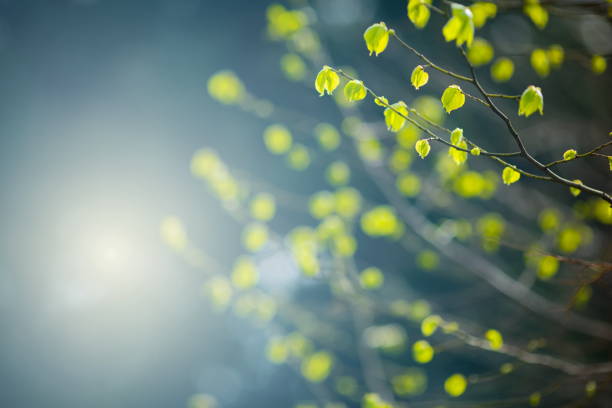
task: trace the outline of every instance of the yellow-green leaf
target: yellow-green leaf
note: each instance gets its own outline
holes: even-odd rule
[[[270,194],[264,193],[260,193],[255,196],[252,200],[250,204],[250,212],[252,217],[257,220],[264,221],[269,221],[274,217],[276,209],[275,201],[274,197]]]
[[[329,95],[332,95],[334,90],[338,87],[340,83],[340,79],[338,75],[332,68],[328,66],[324,66],[318,74],[315,80],[315,88],[321,97],[326,93]]]
[[[581,192],[580,188],[570,187],[570,192],[574,197],[578,196]],[[575,182],[574,183],[582,185],[583,184],[581,180],[577,179],[571,181]]]
[[[367,92],[364,85],[362,81],[356,80],[351,80],[345,85],[344,90],[344,95],[348,101],[356,101],[363,100],[366,96]]]
[[[500,350],[503,345],[503,338],[500,332],[494,329],[490,329],[485,333],[485,337],[488,341],[491,348],[495,350]]]
[[[429,78],[429,74],[424,70],[423,66],[419,65],[413,69],[411,76],[411,83],[413,87],[417,90],[428,82]]]
[[[452,397],[458,397],[464,393],[467,387],[467,381],[465,377],[461,374],[454,374],[445,380],[444,387],[446,392]]]
[[[553,277],[557,272],[559,268],[559,263],[558,259],[552,256],[548,255],[540,258],[538,262],[537,273],[538,278],[543,280],[547,280]]]
[[[386,107],[389,105],[388,99],[386,97],[382,96],[379,96],[374,99],[375,104],[379,106]]]
[[[457,3],[451,3],[452,16],[445,25],[442,30],[445,40],[448,42],[455,40],[457,46],[460,46],[465,43],[469,47],[471,46],[474,36],[475,27],[474,25],[472,12],[469,8]]]
[[[481,149],[479,147],[475,147],[470,150],[470,154],[472,154],[474,156],[479,156],[481,153]]]
[[[497,10],[497,5],[492,2],[475,2],[469,7],[472,12],[474,24],[476,28],[481,28],[485,24],[487,20],[496,16]]]
[[[494,50],[491,44],[486,40],[482,38],[476,37],[467,52],[468,59],[472,65],[477,67],[484,65],[488,63],[493,59],[494,55]]]
[[[326,171],[326,177],[328,182],[333,186],[341,186],[345,185],[349,182],[350,176],[350,170],[349,166],[345,163],[341,161],[335,161],[329,165]]]
[[[372,25],[366,29],[363,36],[370,54],[375,53],[377,56],[385,50],[388,44],[389,36],[389,30],[384,22],[380,22]]]
[[[593,55],[592,59],[591,60],[591,67],[592,71],[596,74],[601,74],[605,72],[607,68],[607,62],[605,58],[603,56],[599,55]]]
[[[557,44],[554,44],[549,47],[547,51],[548,57],[551,67],[556,69],[560,67],[564,60],[565,54],[564,50],[562,46]]]
[[[420,139],[422,140],[418,140],[415,144],[415,149],[421,158],[424,159],[429,153],[431,149],[429,142],[427,139]]]
[[[548,20],[548,14],[547,10],[540,5],[538,0],[528,0],[523,8],[523,11],[532,21],[540,30],[546,27]]]
[[[465,96],[461,88],[457,85],[452,85],[447,87],[443,93],[441,99],[442,104],[447,113],[462,107],[465,102]]]
[[[419,340],[413,344],[412,351],[413,358],[417,363],[425,364],[429,362],[433,359],[434,355],[434,350],[432,346],[425,340]]]
[[[576,150],[572,149],[569,149],[563,153],[563,159],[566,160],[570,160],[575,159],[577,154]]]
[[[519,110],[518,112],[519,116],[523,115],[527,117],[537,111],[542,115],[543,115],[544,100],[541,88],[531,85],[522,93],[519,103]]]
[[[529,402],[530,406],[535,407],[539,405],[541,401],[541,393],[537,392],[533,393],[529,396]]]
[[[384,110],[385,122],[389,131],[398,132],[403,127],[406,122],[405,116],[408,116],[408,110],[407,106],[403,101],[399,101]]]
[[[540,77],[545,77],[549,75],[550,71],[550,62],[548,57],[548,53],[542,49],[534,49],[531,54],[530,58],[530,62],[533,68]]]
[[[424,336],[428,337],[434,334],[438,328],[443,322],[442,318],[437,315],[430,315],[424,319],[421,323],[421,331]]]
[[[419,29],[424,28],[427,24],[429,20],[430,16],[430,11],[427,5],[431,4],[432,0],[408,0],[407,10],[408,16],[411,22]]]
[[[304,359],[301,366],[301,371],[303,376],[310,381],[317,383],[326,379],[331,371],[333,364],[333,359],[330,353],[323,351],[314,353]]]
[[[504,183],[504,184],[508,185],[512,184],[516,182],[520,179],[521,175],[518,171],[515,170],[511,167],[505,167],[502,173],[502,179]]]
[[[320,123],[316,125],[314,131],[315,135],[318,140],[320,146],[326,151],[333,151],[339,146],[340,142],[340,135],[337,129],[333,125],[326,123]]]
[[[459,128],[455,128],[451,133],[450,140],[451,144],[456,145],[462,140],[463,140],[463,129]]]
[[[460,165],[464,163],[467,159],[468,155],[467,151],[460,150],[450,146],[448,153],[455,163],[455,164]],[[465,140],[461,140],[454,145],[467,150],[468,146]]]
[[[497,59],[491,67],[491,75],[493,79],[497,82],[505,82],[509,80],[513,76],[514,70],[514,64],[510,58],[502,57]]]
[[[264,132],[263,136],[265,145],[270,152],[274,154],[283,154],[287,152],[291,148],[292,144],[292,137],[291,133],[285,126],[278,124],[274,124],[267,127]]]
[[[379,268],[373,267],[369,267],[362,271],[360,275],[360,283],[361,287],[368,290],[375,289],[379,288],[383,284],[384,280],[384,276],[382,272]]]

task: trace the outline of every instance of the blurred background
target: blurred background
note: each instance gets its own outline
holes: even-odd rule
[[[182,219],[193,241],[224,263],[230,263],[240,251],[240,227],[190,173],[188,164],[195,150],[212,145],[232,169],[305,194],[314,192],[324,181],[324,163],[313,162],[314,175],[287,175],[288,169],[270,160],[260,140],[266,122],[218,104],[206,94],[206,80],[219,69],[232,68],[253,93],[332,123],[338,119],[330,101],[319,99],[311,88],[285,82],[278,61],[286,50],[266,38],[266,2],[191,0],[0,0],[0,181],[0,321],[0,405],[15,407],[184,407],[192,394],[213,394],[222,407],[285,407],[310,396],[307,386],[286,367],[272,366],[265,358],[266,333],[236,317],[215,313],[202,296],[202,272],[177,257],[159,238],[159,221],[174,213]],[[459,65],[459,59],[444,50],[442,37],[427,30],[416,32],[405,19],[405,1],[323,0],[310,3],[320,14],[320,35],[338,64],[355,65],[374,88],[395,99],[403,96],[396,83],[406,79],[417,60],[396,48],[378,59],[368,58],[361,37],[364,27],[384,19],[443,64]],[[611,129],[610,76],[582,80],[584,68],[576,63],[543,85],[548,101],[560,101],[550,113],[560,141],[590,147]],[[602,54],[611,52],[609,23],[601,20],[587,20],[567,31],[563,25],[544,34]],[[497,23],[499,28],[490,35],[506,53],[522,54],[539,42],[549,43],[518,17],[509,16]],[[481,119],[478,107],[456,115],[481,131],[473,137],[480,142],[493,140],[494,118]],[[610,184],[605,162],[573,168],[595,185]],[[443,296],[450,289],[434,277],[424,278],[418,290]],[[609,256],[609,231],[604,231],[589,253]],[[299,272],[287,270],[280,291],[290,297]],[[537,80],[526,64],[516,64],[519,77],[530,83]],[[506,139],[490,144],[492,150],[511,149],[511,143]],[[542,186],[542,191],[555,197],[566,197],[554,186]],[[407,260],[403,254],[389,255],[388,267]],[[535,152],[546,152],[549,146],[546,140],[532,144]],[[364,182],[361,190],[381,199],[374,187]],[[595,306],[595,314],[605,316],[610,306]],[[519,82],[503,90],[515,94],[522,89]],[[380,248],[374,247],[363,256],[373,260]],[[294,217],[279,223],[280,228],[296,223]],[[286,262],[273,253],[269,262]],[[555,159],[563,146],[549,153]],[[311,300],[323,295],[306,292]]]

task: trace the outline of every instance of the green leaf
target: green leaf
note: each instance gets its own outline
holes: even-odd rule
[[[356,80],[351,80],[346,84],[344,88],[344,92],[345,96],[348,101],[356,101],[363,100],[366,96],[367,92],[364,85],[362,81]]]
[[[570,160],[575,159],[577,154],[576,150],[572,149],[569,149],[563,153],[563,159],[566,160]]]
[[[460,165],[464,163],[467,160],[468,154],[466,151],[460,150],[453,147],[450,147],[448,153],[455,163],[455,164]],[[463,149],[467,149],[467,144],[465,140],[460,140],[456,145],[461,148]]]
[[[459,128],[455,128],[451,133],[450,140],[451,144],[456,145],[462,140],[463,140],[463,129]]]
[[[433,347],[425,340],[419,340],[413,344],[412,351],[413,359],[417,362],[423,364],[430,362],[433,358],[435,353]]]
[[[574,197],[578,196],[581,192],[580,188],[570,187],[570,192]],[[581,185],[583,184],[581,180],[577,179],[571,181],[573,181],[573,182]]]
[[[599,55],[593,55],[592,59],[591,60],[591,67],[592,71],[596,74],[601,74],[605,72],[607,68],[607,62],[605,58],[603,56]]]
[[[467,57],[471,64],[476,67],[484,65],[488,63],[493,59],[494,55],[494,50],[491,44],[486,40],[482,38],[477,37],[469,48],[467,52]]]
[[[374,99],[375,104],[379,106],[386,107],[389,105],[388,99],[386,97],[382,96],[379,96]]]
[[[497,59],[491,67],[491,75],[493,79],[497,82],[505,82],[509,80],[513,76],[514,70],[514,63],[509,58],[503,57]]]
[[[479,156],[481,153],[481,149],[479,147],[475,147],[471,149],[470,154],[472,154],[474,156]]]
[[[322,149],[326,151],[333,151],[340,145],[341,139],[340,133],[338,131],[333,125],[326,123],[318,123],[314,129],[314,133]]]
[[[267,127],[264,131],[263,137],[266,147],[271,153],[276,154],[283,154],[289,151],[292,145],[292,137],[291,133],[285,126],[278,124],[274,124]]]
[[[528,0],[523,8],[523,11],[532,21],[539,29],[543,29],[546,27],[548,20],[548,14],[547,10],[540,5],[538,0]]]
[[[474,25],[472,12],[469,8],[457,3],[451,3],[452,15],[442,30],[445,40],[448,42],[455,40],[457,46],[460,46],[465,43],[470,47],[473,41],[475,28]]]
[[[522,115],[528,117],[532,114],[537,111],[543,116],[543,111],[544,103],[543,96],[541,88],[531,85],[525,89],[525,90],[522,94],[519,103],[519,108],[518,115],[521,116]]]
[[[516,182],[520,179],[521,175],[518,171],[515,170],[511,167],[505,167],[502,173],[502,179],[504,183],[504,184],[508,185],[512,184]]]
[[[537,392],[533,393],[529,396],[529,402],[530,406],[535,407],[539,405],[541,401],[541,393]]]
[[[417,141],[415,145],[415,149],[421,158],[424,159],[429,153],[431,149],[429,142],[427,139],[422,139]]]
[[[612,171],[612,156],[608,156],[609,168],[610,166],[610,171]]]
[[[490,329],[485,333],[485,337],[489,342],[490,347],[495,350],[500,350],[503,345],[503,338],[500,332],[496,330],[492,329]]]
[[[444,385],[445,391],[452,397],[458,397],[464,393],[467,387],[467,381],[465,377],[461,374],[455,374],[446,379]]]
[[[333,366],[333,356],[329,353],[324,351],[320,351],[312,354],[303,360],[301,367],[301,371],[303,376],[310,381],[316,383],[321,382],[327,378]]]
[[[560,67],[564,60],[565,54],[564,50],[562,46],[557,44],[554,44],[549,47],[547,51],[548,57],[551,67],[556,69]]]
[[[339,86],[340,79],[337,73],[330,67],[326,65],[321,70],[318,74],[315,81],[315,88],[321,97],[327,92],[328,95],[332,95],[334,90]]]
[[[432,0],[408,0],[407,10],[408,16],[411,22],[419,29],[424,28],[427,24],[429,20],[430,16],[430,11],[427,5],[431,4]]]
[[[437,315],[430,315],[422,320],[421,325],[421,330],[422,334],[426,337],[430,337],[436,332],[438,328],[443,322],[442,318]]]
[[[548,57],[548,53],[542,49],[534,49],[531,54],[530,58],[530,62],[533,68],[540,77],[545,77],[549,75],[550,71],[550,67],[551,65]]]
[[[486,22],[490,18],[495,18],[497,11],[497,5],[492,2],[475,2],[469,7],[472,12],[474,24],[476,28],[481,28]]]
[[[387,107],[384,111],[385,122],[389,131],[398,132],[405,124],[406,120],[405,116],[408,116],[408,110],[407,106],[402,100],[391,105],[388,109]]]
[[[442,104],[447,113],[462,107],[465,102],[465,96],[461,88],[457,85],[452,85],[447,87],[443,93],[441,99]]]
[[[367,290],[378,289],[384,282],[384,276],[382,272],[379,268],[373,267],[369,267],[362,271],[359,278],[361,287]]]
[[[424,70],[423,66],[419,65],[417,66],[416,66],[412,72],[411,77],[411,83],[413,87],[417,90],[428,82],[429,78],[429,74]]]
[[[384,22],[381,22],[374,24],[367,28],[363,36],[370,54],[375,53],[377,56],[385,50],[388,44],[389,36],[389,30]]]

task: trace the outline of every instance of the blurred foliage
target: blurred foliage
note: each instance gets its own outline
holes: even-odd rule
[[[267,7],[267,38],[285,48],[277,66],[294,87],[312,95],[310,105],[323,103],[338,119],[332,124],[302,110],[254,96],[232,71],[220,70],[207,81],[211,98],[263,119],[262,144],[293,188],[233,170],[216,151],[205,149],[195,153],[190,168],[243,229],[240,239],[245,252],[229,268],[194,246],[180,221],[173,216],[162,222],[162,235],[170,247],[207,271],[205,293],[217,310],[226,310],[249,319],[271,335],[265,353],[270,363],[287,365],[308,384],[312,401],[295,401],[294,407],[331,407],[578,406],[609,404],[612,328],[609,318],[610,227],[612,215],[605,191],[610,186],[607,130],[597,133],[595,147],[577,133],[571,140],[557,138],[559,115],[546,119],[542,87],[523,82],[527,65],[537,74],[528,78],[553,90],[563,73],[605,81],[606,57],[579,48],[579,39],[561,34],[551,42],[552,33],[524,46],[521,55],[508,53],[491,32],[500,16],[521,14],[539,31],[557,23],[564,30],[574,23],[571,12],[609,13],[609,4],[582,5],[551,1],[453,3],[444,1],[408,0],[402,32],[426,29],[452,45],[435,42],[418,51],[384,22],[374,23],[353,39],[382,66],[401,66],[403,77],[395,79],[383,69],[361,81],[354,67],[334,68],[327,44],[319,39],[331,36],[315,8],[304,1]],[[275,291],[261,282],[267,272],[265,260],[275,254],[287,254],[292,260],[280,273],[301,272],[294,293]],[[457,73],[427,59],[434,46],[460,58],[463,68]],[[308,174],[321,182],[319,188],[306,194],[298,186]],[[369,82],[407,99],[394,102],[369,87]],[[480,84],[490,87],[503,82],[503,93],[486,93]],[[215,406],[205,397],[195,397],[191,406]],[[547,98],[547,112],[559,109],[553,98]],[[590,129],[602,129],[600,118],[593,116]],[[408,56],[421,65],[406,67]],[[557,180],[551,171],[569,175]],[[354,57],[357,70],[365,59]],[[530,132],[535,125],[551,130]],[[576,89],[580,102],[590,102]],[[577,101],[569,112],[582,110]]]

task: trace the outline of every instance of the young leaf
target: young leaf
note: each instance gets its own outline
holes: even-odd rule
[[[470,7],[471,12],[472,10],[474,24],[476,28],[481,28],[486,22],[490,18],[495,18],[497,11],[497,5],[492,2],[474,2]]]
[[[463,139],[463,129],[459,128],[455,128],[451,133],[450,140],[451,144],[456,145]]]
[[[566,160],[571,160],[576,158],[576,154],[577,154],[576,150],[572,149],[568,149],[570,150],[565,151],[563,155],[563,159]]]
[[[430,17],[430,11],[427,5],[431,4],[432,0],[408,0],[407,10],[408,16],[411,22],[414,24],[416,28],[420,29],[425,27]]]
[[[612,171],[612,156],[608,156],[608,159],[610,171]]]
[[[564,50],[562,46],[557,44],[554,44],[549,47],[547,51],[548,57],[551,67],[556,69],[560,67],[564,60],[565,54]]]
[[[522,115],[527,117],[537,111],[543,116],[543,110],[544,104],[543,95],[541,91],[541,88],[530,85],[522,94],[519,103],[519,109],[518,113],[520,117]]]
[[[462,164],[467,160],[468,154],[466,151],[460,150],[450,146],[449,151],[449,155],[457,165],[461,165]],[[459,147],[463,149],[467,149],[467,144],[465,140],[460,140],[456,145]]]
[[[489,342],[489,344],[492,349],[496,350],[500,349],[503,345],[503,338],[500,332],[496,330],[492,329],[490,329],[485,333],[485,337]]]
[[[570,192],[574,197],[578,196],[581,192],[580,188],[570,187]],[[571,181],[573,181],[573,182],[581,185],[583,184],[581,180],[577,179]]]
[[[599,55],[594,55],[591,60],[591,67],[592,71],[596,74],[601,74],[605,72],[607,67],[607,62],[605,58],[603,56]]]
[[[448,42],[455,40],[457,46],[460,46],[465,43],[470,47],[473,41],[475,28],[474,25],[472,12],[469,8],[457,3],[451,3],[452,15],[442,30],[445,40]]]
[[[531,54],[530,58],[530,62],[533,68],[540,77],[545,77],[549,75],[550,71],[550,62],[548,57],[548,53],[542,49],[534,49]]]
[[[481,153],[481,149],[477,147],[475,147],[471,149],[470,154],[474,156],[479,156]]]
[[[328,95],[332,95],[334,90],[339,86],[340,79],[337,73],[330,67],[326,65],[321,70],[318,74],[315,81],[315,87],[320,96],[323,96],[326,91]]]
[[[413,344],[412,351],[413,359],[417,362],[423,364],[430,362],[433,358],[435,353],[433,347],[425,340],[419,340]]]
[[[547,10],[540,5],[538,0],[527,0],[523,8],[523,11],[532,21],[539,29],[543,29],[546,27],[548,20],[548,14]]]
[[[445,391],[452,397],[458,397],[464,393],[467,387],[467,381],[465,377],[461,374],[455,374],[446,379],[444,385]]]
[[[364,85],[362,81],[356,80],[351,80],[345,85],[344,90],[344,95],[348,101],[356,101],[363,100],[366,96],[367,92]]]
[[[379,106],[386,107],[389,105],[388,99],[387,98],[383,96],[380,96],[374,99],[375,104]]]
[[[413,87],[417,90],[428,82],[429,78],[429,74],[424,70],[423,66],[419,65],[417,66],[416,66],[412,72],[411,77],[411,83]]]
[[[385,122],[389,131],[398,132],[404,125],[406,121],[404,116],[408,116],[408,109],[406,105],[403,101],[399,101],[384,110]]]
[[[421,158],[424,159],[429,153],[431,149],[429,142],[427,139],[422,139],[417,141],[415,145],[415,149]]]
[[[504,184],[508,185],[512,184],[516,182],[520,179],[521,175],[520,173],[512,168],[507,166],[508,167],[505,167],[502,173],[502,179]]]
[[[388,44],[389,36],[389,30],[384,22],[380,22],[372,25],[366,29],[363,36],[366,43],[367,48],[372,56],[372,52],[377,56],[385,50]]]
[[[447,87],[443,93],[441,99],[443,106],[447,113],[457,109],[463,106],[465,102],[465,96],[461,88],[457,85],[452,85]]]
[[[470,62],[473,66],[480,66],[484,65],[488,63],[493,59],[494,55],[494,50],[491,44],[486,40],[482,38],[477,37],[469,48],[467,52],[467,57]]]
[[[493,79],[497,82],[505,82],[509,80],[512,76],[514,72],[514,63],[509,58],[503,57],[497,59],[491,67],[491,75]]]

